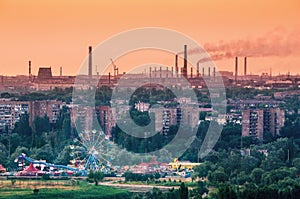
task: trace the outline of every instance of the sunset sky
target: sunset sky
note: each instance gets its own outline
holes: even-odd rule
[[[73,75],[77,73],[81,64],[86,57],[89,45],[96,46],[106,39],[120,32],[136,28],[149,27],[161,27],[176,30],[194,39],[209,52],[230,51],[233,55],[216,61],[219,70],[233,70],[234,62],[234,56],[249,56],[249,73],[256,73],[269,72],[271,67],[274,74],[290,72],[294,74],[300,73],[300,0],[294,0],[198,0],[153,0],[149,1],[133,0],[112,0],[108,1],[96,0],[53,0],[49,1],[29,0],[0,0],[0,75],[28,74],[28,60],[32,60],[33,68],[33,74],[37,74],[38,66],[51,66],[55,76],[59,74],[59,67],[63,66],[63,73]],[[166,64],[173,64],[173,58],[167,57],[160,60],[152,60],[158,62],[171,62]],[[116,64],[124,71],[122,60],[117,60]],[[141,59],[143,56],[131,56],[132,58]]]

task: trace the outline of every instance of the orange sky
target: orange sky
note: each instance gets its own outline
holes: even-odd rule
[[[89,45],[95,46],[104,40],[115,34],[129,29],[153,26],[177,30],[193,38],[203,46],[208,43],[213,45],[218,44],[221,40],[229,45],[238,41],[257,41],[257,37],[262,40],[275,31],[280,30],[278,34],[284,36],[289,35],[278,45],[289,53],[282,53],[271,52],[276,44],[268,42],[264,43],[272,47],[262,49],[271,51],[265,56],[254,56],[249,59],[249,72],[254,73],[268,72],[270,67],[275,74],[288,72],[300,73],[300,41],[299,37],[300,1],[296,0],[250,0],[187,0],[183,1],[173,0],[153,0],[149,1],[133,0],[112,0],[108,1],[94,0],[53,0],[49,1],[29,0],[0,0],[0,75],[28,74],[27,66],[28,60],[32,60],[33,66],[33,74],[36,74],[39,66],[52,66],[54,75],[59,74],[59,67],[63,66],[64,74],[76,74],[87,53],[87,49]],[[220,70],[233,70],[234,58],[227,58],[215,62]],[[155,62],[173,60],[173,58],[163,58],[159,60],[152,60]],[[121,67],[121,59],[116,62]]]

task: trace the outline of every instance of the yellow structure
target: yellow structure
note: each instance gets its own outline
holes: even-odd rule
[[[170,162],[168,165],[170,169],[175,170],[182,169],[186,169],[190,170],[194,168],[193,167],[201,165],[201,163],[200,163],[184,162],[186,161],[182,162],[178,161],[177,157],[176,159],[175,157],[174,162]]]

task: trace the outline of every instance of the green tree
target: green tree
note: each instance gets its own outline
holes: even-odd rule
[[[204,162],[199,166],[195,167],[194,170],[195,174],[199,176],[197,177],[203,178],[208,176],[208,172],[212,169],[213,166],[211,162],[206,161]]]
[[[70,155],[71,151],[69,146],[65,146],[64,148],[58,155],[54,161],[55,164],[60,164],[65,165],[69,164],[70,160],[71,160],[71,156]]]
[[[0,164],[5,165],[3,166],[8,166],[8,160],[7,162],[8,158],[7,160],[8,154],[8,152],[4,144],[0,143]]]
[[[182,182],[179,189],[180,199],[188,199],[188,187]]]
[[[16,133],[16,134],[20,135],[21,139],[19,144],[22,144],[24,146],[29,147],[31,143],[32,131],[31,127],[29,125],[29,115],[27,113],[20,115],[20,120],[17,122],[16,123],[12,133]]]
[[[244,170],[246,174],[250,174],[253,169],[259,167],[260,162],[259,159],[256,158],[252,156],[246,156],[241,159],[241,169],[243,172]]]
[[[150,198],[155,199],[164,199],[162,191],[159,189],[154,187],[152,191],[152,197]]]
[[[223,168],[221,167],[216,170],[212,172],[209,172],[208,176],[208,180],[211,182],[216,184],[217,183],[226,182],[228,180],[228,176],[225,173]]]
[[[14,133],[10,135],[9,140],[9,146],[7,147],[10,147],[9,150],[11,153],[15,151],[17,147],[21,145],[20,142],[21,144],[21,137],[18,135],[20,134]]]
[[[261,179],[264,172],[264,170],[260,168],[256,168],[254,169],[253,169],[250,176],[254,183],[258,184],[257,185],[261,183]]]
[[[35,152],[33,153],[31,153],[31,157],[35,159],[40,160],[38,159],[46,160],[46,162],[53,162],[54,159],[53,150],[49,144],[47,144],[41,147],[42,148],[37,148]]]
[[[300,158],[295,158],[293,161],[293,166],[297,169],[297,173],[300,174]]]
[[[228,184],[221,184],[218,186],[217,197],[219,199],[237,199],[237,195],[235,191],[234,187]]]
[[[42,146],[46,143],[44,139],[43,134],[50,131],[51,129],[51,125],[50,125],[48,116],[45,115],[44,117],[36,117],[34,121],[33,122],[33,130],[32,143],[32,147],[38,147],[38,148]]]
[[[89,179],[94,181],[96,186],[98,186],[99,182],[103,180],[104,179],[104,175],[103,172],[99,171],[93,172],[95,171],[91,170],[90,171],[88,175],[88,177]]]
[[[190,198],[199,198],[199,199],[203,197],[201,196],[205,193],[207,194],[209,190],[207,189],[206,184],[206,183],[202,181],[198,181],[197,185],[198,186],[190,191],[189,190],[189,194]]]

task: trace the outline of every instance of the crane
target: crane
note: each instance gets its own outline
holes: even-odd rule
[[[115,64],[112,58],[111,57],[112,66],[113,64],[114,74],[114,78],[117,78],[118,74],[118,68]]]

